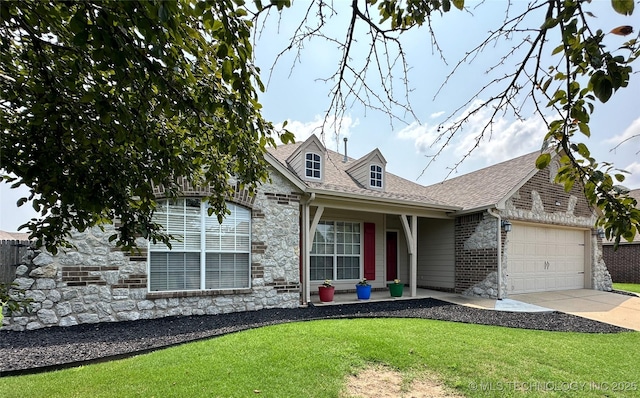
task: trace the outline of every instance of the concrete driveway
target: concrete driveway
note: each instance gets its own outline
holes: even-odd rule
[[[634,330],[640,331],[640,296],[629,296],[616,293],[585,289],[571,290],[510,295],[509,299],[587,318]]]

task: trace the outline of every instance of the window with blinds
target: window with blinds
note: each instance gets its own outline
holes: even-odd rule
[[[167,233],[175,237],[171,242],[171,249],[161,243],[149,244],[149,271],[150,291],[210,290],[215,289],[233,289],[250,287],[251,211],[228,202],[227,207],[231,212],[220,225],[215,215],[208,217],[206,205],[198,198],[181,198],[176,200],[161,201],[154,215],[154,221],[162,225]]]
[[[310,279],[316,281],[328,279],[333,280],[351,280],[360,279],[361,272],[362,240],[361,223],[345,222],[320,221],[317,226],[310,255]]]

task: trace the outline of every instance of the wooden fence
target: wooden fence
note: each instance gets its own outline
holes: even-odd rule
[[[15,278],[16,267],[22,263],[22,259],[27,253],[29,245],[29,241],[9,240],[2,240],[0,243],[0,283],[11,283]]]

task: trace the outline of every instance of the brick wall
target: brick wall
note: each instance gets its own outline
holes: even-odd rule
[[[573,216],[590,218],[594,214],[587,201],[582,190],[583,185],[577,182],[569,193],[565,192],[563,185],[558,184],[551,182],[550,169],[547,168],[538,172],[519,189],[519,194],[511,198],[511,202],[518,209],[531,210],[534,205],[532,191],[536,191],[539,195],[546,213],[551,213],[568,210],[569,205],[569,201],[574,199]]]
[[[606,264],[612,279],[614,283],[640,283],[640,244],[621,244],[615,252],[612,245],[603,245],[603,259]]]
[[[477,284],[485,280],[490,273],[497,271],[497,251],[496,247],[489,247],[471,248],[465,247],[465,243],[469,240],[485,217],[485,213],[477,213],[456,218],[455,226],[455,293],[462,293]]]

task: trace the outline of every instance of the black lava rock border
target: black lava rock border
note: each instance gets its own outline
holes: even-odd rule
[[[631,331],[624,328],[559,312],[532,313],[499,311],[473,308],[429,298],[422,299],[319,306],[289,309],[268,309],[256,311],[213,315],[171,317],[123,322],[85,324],[67,327],[54,327],[21,332],[11,331],[0,331],[0,376],[5,376],[41,372],[95,363],[132,356],[176,345],[254,328],[290,322],[326,319],[349,318],[417,318],[549,331],[593,333],[615,333]]]

